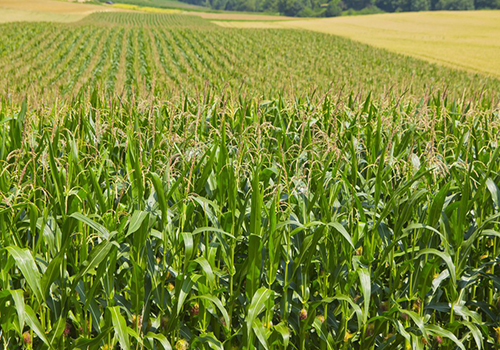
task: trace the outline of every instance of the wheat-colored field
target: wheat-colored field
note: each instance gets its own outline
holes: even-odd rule
[[[219,25],[227,27],[253,28],[296,28],[305,29],[342,36],[378,47],[434,62],[471,71],[476,71],[500,77],[500,11],[467,11],[465,12],[428,12],[373,15],[277,22],[215,22]]]
[[[206,19],[211,20],[222,20],[218,23],[224,23],[224,21],[238,21],[229,23],[240,23],[239,26],[244,28],[244,21],[277,21],[281,22],[295,19],[293,17],[279,16],[260,14],[241,13],[219,12],[189,12],[188,14],[199,16]],[[253,27],[257,26],[258,27],[257,23],[262,24],[262,22],[250,22],[255,23]]]
[[[148,13],[164,13],[168,14],[177,13],[182,13],[183,11],[178,9],[168,8],[161,8],[142,6],[127,4],[123,4],[117,3],[119,4],[115,4],[111,5],[112,8],[129,10],[134,11],[136,11]]]
[[[0,0],[0,23],[25,21],[32,22],[42,21],[61,22],[70,22],[77,21],[94,12],[109,11],[122,11],[124,10],[91,4],[73,2],[49,0]]]
[[[86,16],[86,14],[66,14],[62,13],[45,12],[31,11],[0,8],[0,23],[15,22],[59,22],[63,23],[68,22],[74,22],[80,20]]]

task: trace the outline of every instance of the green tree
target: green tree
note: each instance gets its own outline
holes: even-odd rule
[[[305,8],[304,3],[300,0],[279,0],[278,4],[278,8],[279,12],[285,15],[290,16],[295,16],[297,15]]]
[[[342,2],[339,0],[333,0],[329,2],[325,12],[324,11],[324,16],[327,17],[331,17],[340,16],[342,13]]]
[[[429,0],[411,0],[410,3],[410,11],[426,11],[430,10],[431,6],[431,1]]]
[[[500,9],[500,0],[475,0],[474,3],[475,9]]]
[[[439,10],[473,10],[474,8],[474,0],[439,0],[436,4],[436,9]]]
[[[355,10],[361,10],[367,7],[369,7],[373,6],[375,1],[373,0],[345,0],[344,2],[347,8],[351,8]]]

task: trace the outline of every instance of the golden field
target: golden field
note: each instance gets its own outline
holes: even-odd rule
[[[0,0],[0,23],[24,21],[34,22],[39,21],[68,22],[77,21],[94,12],[116,10],[120,11],[120,9],[111,9],[108,7],[90,4],[50,0]]]
[[[184,12],[178,9],[169,9],[150,7],[140,6],[136,5],[124,4],[117,3],[110,6],[113,8],[118,9],[123,9],[127,10],[144,12],[149,13],[163,13],[170,14],[177,13],[181,13]]]
[[[322,19],[312,19],[276,22],[214,22],[224,27],[261,28],[297,28],[338,35],[391,51],[466,70],[480,72],[495,76],[500,76],[500,11],[465,11],[461,12],[427,12],[388,14],[342,17]]]
[[[186,12],[186,14],[194,15],[199,16],[208,20],[214,21],[221,20],[217,23],[226,23],[223,21],[229,21],[228,23],[236,23],[231,21],[241,21],[243,22],[238,22],[240,27],[244,27],[243,21],[250,21],[250,23],[261,23],[263,22],[251,22],[254,21],[281,21],[295,20],[295,17],[279,16],[270,15],[262,14],[241,13],[221,12]],[[255,24],[253,26],[255,29]]]

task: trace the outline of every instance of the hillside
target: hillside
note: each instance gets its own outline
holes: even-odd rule
[[[272,22],[253,21],[241,22],[232,21],[216,22],[219,26],[238,28],[292,28],[303,29],[342,36],[377,47],[383,48],[393,52],[403,54],[453,67],[500,77],[500,19],[500,11],[461,11],[456,12],[426,12],[344,17],[339,18]]]
[[[77,21],[94,12],[111,11],[111,9],[103,6],[92,4],[53,0],[0,0],[0,23],[11,22],[22,22],[26,21],[33,22],[47,21],[56,22],[72,22]],[[118,9],[112,9],[112,11],[121,11]]]

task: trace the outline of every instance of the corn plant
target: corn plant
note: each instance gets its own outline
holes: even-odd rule
[[[498,113],[485,101],[463,106],[435,94],[417,103],[397,106],[397,101],[354,101],[348,97],[326,96],[318,102],[300,98],[289,104],[280,99],[266,102],[244,101],[233,111],[219,96],[205,95],[202,101],[187,99],[169,105],[153,101],[150,106],[103,99],[95,92],[90,96],[80,95],[63,110],[48,117],[27,107],[2,109],[1,188],[1,282],[0,307],[3,345],[52,348],[71,347],[87,349],[104,347],[139,348],[298,348],[302,349],[369,348],[493,348],[497,342],[499,321],[498,214]]]
[[[0,26],[0,86],[5,87],[0,104],[0,347],[11,349],[440,349],[500,349],[500,146],[500,98],[497,79],[447,69],[332,36],[292,30],[239,30],[216,28],[207,21],[185,15],[95,14],[75,24],[12,24]],[[30,29],[42,38],[30,38]]]

